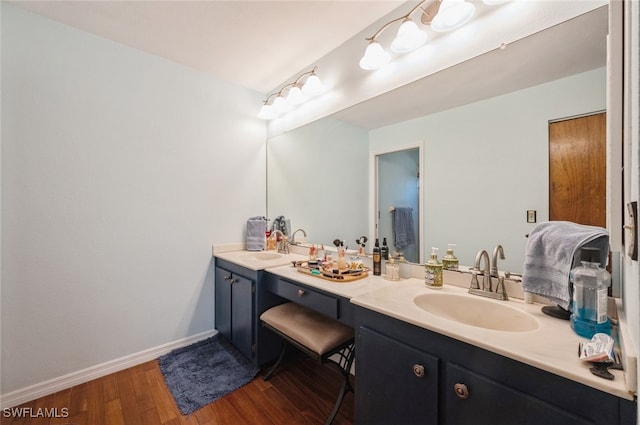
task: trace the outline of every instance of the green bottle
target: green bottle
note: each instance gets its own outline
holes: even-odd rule
[[[454,254],[453,248],[456,244],[448,244],[448,248],[445,256],[443,256],[442,260],[443,270],[453,270],[457,271],[459,267],[459,260]]]
[[[438,261],[437,254],[438,248],[432,247],[432,251],[429,260],[425,264],[425,285],[431,288],[437,289],[442,288],[443,284],[443,265]]]

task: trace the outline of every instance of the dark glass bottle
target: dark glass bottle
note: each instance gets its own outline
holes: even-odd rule
[[[389,258],[389,246],[388,248],[386,237],[384,237],[381,249],[381,256],[382,260],[388,260]]]
[[[376,237],[375,244],[373,250],[373,273],[376,277],[381,275],[381,251],[379,243],[379,241]]]

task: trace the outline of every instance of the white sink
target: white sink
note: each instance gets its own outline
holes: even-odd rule
[[[508,301],[495,301],[472,295],[468,295],[444,293],[430,293],[416,296],[413,301],[416,306],[431,314],[463,324],[493,330],[509,332],[523,332],[532,331],[538,328],[539,324],[535,317],[524,311],[508,305]]]
[[[265,261],[269,261],[276,260],[282,258],[282,254],[277,253],[265,252],[255,252],[253,253],[249,253],[244,255],[244,257],[249,258],[254,260]]]

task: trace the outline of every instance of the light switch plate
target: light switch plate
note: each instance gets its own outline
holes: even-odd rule
[[[527,210],[527,223],[536,223],[536,210]]]

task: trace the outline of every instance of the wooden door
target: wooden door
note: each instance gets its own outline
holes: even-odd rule
[[[587,116],[555,122],[549,125],[549,220],[564,220],[587,225],[606,227],[606,112]]]

